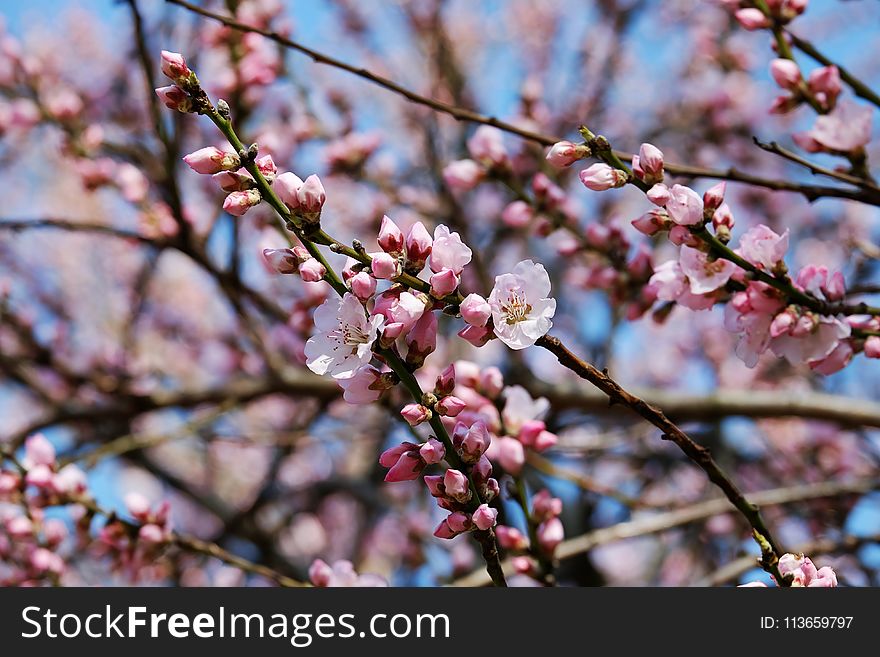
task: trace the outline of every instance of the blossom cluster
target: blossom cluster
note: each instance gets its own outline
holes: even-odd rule
[[[778,559],[778,573],[789,581],[789,586],[797,588],[802,587],[838,587],[837,577],[832,567],[826,566],[817,569],[809,557],[802,554],[796,555],[787,552]],[[741,585],[743,587],[766,587],[765,583],[757,581]]]

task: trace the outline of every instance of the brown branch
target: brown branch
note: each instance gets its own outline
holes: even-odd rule
[[[561,560],[573,557],[605,544],[669,530],[701,520],[732,511],[731,503],[726,498],[717,498],[662,513],[656,513],[611,526],[594,530],[563,542],[557,547],[556,556]],[[764,490],[749,495],[753,501],[764,506],[776,506],[803,501],[867,493],[880,487],[880,479],[867,479],[845,483],[827,482]],[[485,571],[477,570],[455,581],[453,586],[484,586],[489,584]],[[745,570],[756,567],[755,556],[746,556],[734,563],[746,565]],[[505,572],[512,573],[513,569],[510,559],[501,562]]]
[[[762,546],[764,568],[772,574],[779,574],[775,564],[782,552],[760,514],[758,507],[747,500],[743,494],[721,469],[712,457],[708,449],[696,443],[661,411],[625,390],[605,373],[579,358],[566,348],[558,338],[546,334],[537,341],[536,345],[548,350],[556,356],[560,364],[591,383],[608,396],[610,404],[618,403],[627,407],[661,430],[663,439],[673,441],[689,459],[702,469],[713,483],[720,488],[727,498],[746,519],[756,534],[756,539]]]

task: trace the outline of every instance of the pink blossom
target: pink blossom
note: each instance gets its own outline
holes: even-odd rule
[[[460,456],[464,462],[469,464],[476,463],[489,447],[491,440],[486,424],[483,420],[477,420],[468,429],[461,422],[456,425],[453,437],[453,441],[459,452]]]
[[[306,178],[302,185],[297,192],[297,199],[301,210],[306,213],[319,213],[324,205],[326,198],[325,190],[318,176],[313,174]]]
[[[256,159],[255,164],[258,170],[269,184],[273,183],[277,174],[277,168],[271,155],[267,154]]]
[[[412,426],[416,426],[430,419],[431,415],[431,410],[420,404],[412,403],[406,405],[400,412],[401,416]]]
[[[671,197],[665,208],[674,223],[684,226],[689,226],[701,224],[704,221],[703,214],[704,209],[702,197],[693,190],[688,187],[677,184],[671,188],[670,193]]]
[[[561,499],[553,497],[547,489],[543,489],[535,494],[532,499],[532,508],[533,518],[539,522],[543,522],[560,515],[563,507]]]
[[[353,404],[367,404],[378,400],[382,393],[387,387],[382,381],[381,374],[377,369],[370,365],[366,365],[357,369],[352,377],[345,379],[339,379],[338,383],[343,390],[343,399],[347,402]]]
[[[523,551],[528,549],[528,539],[516,528],[503,525],[498,525],[495,530],[498,541],[502,548],[509,551]]]
[[[880,358],[880,336],[869,336],[866,340],[864,346],[864,353],[867,358]]]
[[[854,355],[854,351],[850,341],[840,341],[831,353],[821,360],[810,362],[810,367],[814,371],[824,375],[831,375],[841,370],[848,365]]]
[[[412,225],[406,237],[406,249],[407,261],[406,266],[407,270],[416,271],[421,271],[431,253],[432,249],[433,240],[429,233],[421,222],[417,222]]]
[[[503,142],[503,133],[497,128],[482,124],[467,141],[468,150],[472,158],[488,166],[498,166],[504,164],[508,158]]]
[[[671,194],[669,188],[663,183],[656,183],[650,188],[646,194],[649,200],[655,205],[663,208],[671,199]]]
[[[436,348],[438,323],[437,316],[434,312],[424,312],[406,336],[406,342],[408,349],[406,357],[407,363],[413,366],[420,366],[424,361]]]
[[[378,240],[379,245],[382,250],[394,256],[401,256],[404,252],[404,235],[397,225],[386,214],[382,220]]]
[[[716,212],[722,205],[726,189],[726,182],[722,181],[706,190],[703,195],[703,199],[704,211]]]
[[[472,516],[473,523],[479,530],[487,530],[495,525],[498,512],[496,509],[491,508],[485,503],[479,506],[474,512]]]
[[[797,91],[802,81],[800,69],[795,61],[788,59],[778,58],[771,61],[770,68],[771,75],[776,83],[783,89],[790,91]]]
[[[259,204],[262,199],[259,191],[252,189],[243,191],[231,192],[226,198],[223,204],[224,210],[231,215],[236,216],[242,216],[251,208]]]
[[[459,277],[451,269],[445,269],[440,272],[431,275],[430,279],[431,295],[437,299],[441,299],[452,293],[458,288],[460,281]]]
[[[297,176],[291,172],[286,172],[277,176],[273,185],[273,189],[281,200],[289,209],[294,210],[299,207],[299,191],[303,185],[303,181]]]
[[[241,165],[238,155],[210,146],[193,152],[183,157],[184,162],[192,169],[198,173],[203,174],[214,174],[224,171],[236,169]]]
[[[441,224],[436,227],[434,232],[432,249],[430,257],[430,267],[433,272],[437,273],[447,269],[459,275],[467,264],[471,261],[472,253],[471,249],[464,244],[457,232],[451,232],[446,226]]]
[[[552,166],[560,168],[569,166],[581,158],[578,146],[570,141],[563,140],[556,143],[552,146],[546,156],[546,159]]]
[[[419,450],[419,454],[426,464],[434,464],[439,463],[445,458],[445,447],[441,442],[431,437],[427,442],[422,445]]]
[[[531,205],[521,200],[517,200],[507,205],[503,211],[501,217],[504,224],[512,228],[521,228],[526,226],[530,223],[534,216],[534,211]]]
[[[726,285],[738,267],[730,261],[719,258],[712,260],[705,252],[686,246],[682,246],[680,254],[680,268],[689,281],[691,293],[698,295],[712,292]]]
[[[528,259],[518,263],[510,273],[497,276],[488,301],[492,309],[495,335],[510,348],[519,350],[532,345],[552,328],[552,318],[556,309],[556,300],[549,297],[551,286],[549,276],[544,267]]]
[[[740,246],[737,252],[745,259],[759,268],[772,271],[780,261],[782,261],[788,248],[789,238],[789,233],[788,229],[780,236],[763,223],[749,229],[740,239]]]
[[[29,469],[39,465],[54,467],[56,456],[56,452],[54,447],[50,441],[41,433],[30,435],[25,442],[25,449],[23,461],[23,465]]]
[[[466,402],[459,398],[452,395],[448,395],[439,400],[435,407],[437,411],[441,416],[452,417],[458,416],[467,406]]]
[[[456,383],[456,364],[451,364],[444,368],[438,376],[435,385],[435,392],[439,395],[447,395],[452,393]]]
[[[456,469],[451,468],[446,471],[443,481],[445,491],[447,495],[458,501],[463,503],[470,499],[472,495],[466,475]]]
[[[365,301],[373,296],[376,290],[377,282],[375,278],[365,271],[361,271],[350,278],[348,281],[349,286],[355,296],[362,301]]]
[[[833,107],[837,98],[842,90],[842,84],[838,68],[832,65],[818,68],[812,71],[808,77],[807,83],[810,90],[825,107]]]
[[[475,293],[471,293],[464,299],[460,305],[460,311],[463,319],[469,324],[480,327],[485,326],[491,316],[491,307],[487,300]]]
[[[596,191],[604,191],[624,185],[627,181],[627,173],[603,163],[595,163],[586,169],[582,170],[579,175],[581,182],[589,189]]]
[[[161,101],[167,108],[186,113],[192,111],[192,102],[188,95],[181,89],[175,85],[169,85],[171,86],[161,87],[154,90]]]
[[[372,275],[377,279],[391,279],[401,274],[399,262],[396,257],[384,252],[372,253],[371,258],[370,267]]]
[[[668,228],[669,218],[665,211],[654,209],[644,214],[637,219],[631,222],[634,227],[642,233],[649,236],[655,235],[659,232]],[[668,190],[665,198],[664,203],[668,201]],[[662,185],[655,185],[649,193],[655,188]]]
[[[446,183],[452,190],[463,191],[467,191],[474,188],[483,178],[485,174],[485,170],[475,161],[468,159],[454,161],[445,166],[443,170],[443,178]]]
[[[813,152],[824,150],[833,152],[848,153],[856,152],[870,142],[871,137],[873,108],[867,105],[859,105],[849,102],[841,102],[830,114],[818,116],[812,129],[806,133],[799,133],[794,136],[796,143],[806,150]]]
[[[184,57],[179,53],[161,50],[161,70],[164,75],[176,83],[181,83],[189,79],[191,72],[187,65]]]
[[[633,168],[641,179],[647,182],[652,182],[662,180],[663,176],[664,158],[662,151],[650,143],[645,143],[640,146],[638,156],[633,159]]]
[[[525,462],[525,453],[523,444],[514,438],[507,436],[502,436],[492,442],[492,451],[490,457],[494,459],[506,471],[513,475],[518,475],[522,469]]]
[[[564,537],[564,528],[561,521],[558,517],[553,517],[541,524],[537,530],[537,540],[542,550],[546,553],[552,555],[556,548],[562,541]]]
[[[262,254],[265,262],[271,271],[281,274],[292,274],[298,270],[298,260],[291,249],[263,249]]]
[[[376,297],[373,309],[373,314],[383,316],[388,324],[400,324],[402,332],[408,332],[415,324],[425,311],[426,307],[425,299],[410,292],[392,288]]]
[[[303,280],[307,282],[317,282],[323,280],[326,273],[326,267],[314,257],[309,257],[300,264],[298,270]]]
[[[735,17],[742,27],[750,31],[766,28],[771,25],[770,19],[766,17],[760,9],[754,8],[743,8],[735,12]]]

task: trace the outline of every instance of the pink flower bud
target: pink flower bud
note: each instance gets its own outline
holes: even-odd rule
[[[24,465],[29,468],[37,465],[54,466],[56,457],[55,449],[51,442],[41,433],[37,433],[27,438],[25,442]]]
[[[455,511],[446,518],[446,522],[453,531],[457,533],[461,533],[469,530],[472,526],[471,518],[466,513],[459,511]]]
[[[808,587],[834,587],[838,586],[838,581],[835,573],[831,567],[826,566],[819,569],[813,579],[809,582]]]
[[[166,538],[165,534],[161,528],[155,524],[150,523],[141,527],[138,533],[139,540],[150,545],[157,545],[165,542]]]
[[[768,27],[771,25],[770,19],[765,16],[762,11],[756,8],[744,8],[735,12],[735,19],[747,30],[752,31]]]
[[[85,473],[77,466],[73,464],[69,464],[60,469],[58,473],[54,475],[51,484],[52,489],[58,494],[63,495],[73,495],[80,494],[86,490],[87,486],[87,481]]]
[[[431,291],[431,295],[438,299],[442,299],[456,290],[460,282],[459,277],[450,269],[445,269],[440,272],[431,275],[430,279]]]
[[[406,238],[406,245],[407,257],[406,270],[420,271],[424,266],[432,250],[433,239],[421,222],[416,222],[410,229]]]
[[[497,449],[495,458],[500,465],[509,473],[515,476],[519,474],[525,462],[525,454],[523,445],[517,440],[508,436],[504,436],[495,441],[497,445]]]
[[[822,288],[822,292],[829,301],[837,301],[841,300],[845,297],[846,291],[845,281],[842,273],[838,271],[830,275],[827,282]]]
[[[389,483],[413,480],[417,478],[425,466],[424,461],[418,456],[418,452],[407,452],[401,456],[399,460],[392,466],[386,474],[384,481]]]
[[[52,572],[56,574],[62,573],[64,569],[64,563],[60,556],[45,548],[40,547],[36,549],[31,553],[29,558],[31,567],[36,571],[41,573],[48,572]]]
[[[700,195],[688,187],[677,184],[670,189],[671,197],[665,209],[674,223],[684,226],[696,225],[703,222],[703,201]]]
[[[503,389],[504,385],[504,380],[501,372],[496,366],[490,366],[482,370],[479,377],[479,389],[491,399],[496,399]]]
[[[580,159],[577,145],[569,141],[564,140],[556,143],[552,146],[547,154],[546,159],[552,166],[560,168],[569,166]]]
[[[469,159],[465,159],[452,162],[445,166],[442,173],[445,182],[452,190],[461,191],[467,191],[475,187],[482,179],[485,173],[484,169],[477,163]]]
[[[393,467],[398,461],[403,454],[418,449],[418,446],[412,443],[406,442],[383,451],[379,458],[379,462],[382,467],[389,468]]]
[[[222,191],[230,192],[237,191],[241,191],[255,187],[255,182],[251,176],[245,172],[244,173],[228,171],[222,171],[213,175],[212,178],[218,185]]]
[[[528,539],[516,528],[503,525],[499,525],[495,530],[496,535],[500,546],[506,550],[515,552],[528,550]]]
[[[139,493],[130,493],[125,496],[124,501],[126,507],[129,513],[136,519],[143,522],[150,514],[151,508],[149,500],[143,495]]]
[[[531,221],[534,215],[532,207],[526,201],[518,200],[507,205],[503,211],[501,217],[504,224],[512,228],[521,228],[527,226]]]
[[[431,418],[431,414],[430,410],[421,404],[412,403],[405,406],[400,413],[403,418],[412,426],[416,426]]]
[[[190,77],[191,72],[187,65],[184,57],[179,53],[161,50],[161,70],[164,75],[176,83],[180,83],[185,81]]]
[[[303,280],[307,282],[317,282],[323,280],[326,273],[326,269],[324,265],[314,257],[310,257],[299,265],[299,272]]]
[[[540,420],[526,420],[522,425],[516,438],[525,446],[529,447],[533,446],[535,440],[541,432],[545,430],[546,426],[544,422]]]
[[[459,446],[459,452],[462,459],[465,463],[476,463],[490,445],[491,439],[484,420],[476,420],[471,426],[463,437]]]
[[[548,490],[544,489],[533,496],[532,501],[532,509],[534,517],[539,523],[560,515],[562,511],[562,503],[561,499],[553,497]]]
[[[17,475],[11,472],[0,471],[0,497],[11,494],[19,488],[21,479]]]
[[[404,235],[397,225],[387,216],[383,216],[378,239],[378,243],[382,250],[394,256],[402,255],[404,251]]]
[[[291,249],[264,249],[262,252],[263,257],[270,270],[280,274],[291,274],[297,271],[298,267],[298,260]]]
[[[326,198],[325,190],[318,176],[312,173],[303,183],[297,193],[297,197],[300,208],[303,212],[316,214],[320,212],[325,202]]]
[[[223,203],[223,207],[225,211],[234,216],[242,216],[251,208],[260,203],[261,199],[260,193],[256,189],[244,190],[246,191],[233,192],[228,195]]]
[[[389,345],[399,338],[404,333],[407,328],[406,324],[399,322],[392,322],[384,326],[382,333],[382,342]]]
[[[268,154],[256,159],[255,164],[260,172],[269,184],[273,183],[277,174],[277,168],[271,155]]]
[[[435,384],[435,390],[436,394],[442,396],[449,395],[454,389],[456,381],[456,368],[454,364],[451,364],[445,368],[438,377]]]
[[[423,364],[426,357],[436,349],[438,322],[436,314],[432,312],[424,312],[407,335],[406,340],[408,350],[405,361],[412,366],[419,367]]]
[[[825,101],[826,106],[832,106],[843,89],[838,68],[832,65],[819,68],[812,71],[808,77],[808,86],[811,92],[816,95],[822,95]]]
[[[790,91],[797,91],[802,80],[801,72],[797,63],[789,59],[778,58],[773,60],[770,65],[770,72],[777,85],[783,89]]]
[[[589,189],[596,191],[604,191],[624,185],[627,181],[627,177],[626,173],[603,163],[597,163],[581,171],[579,175],[581,182]]]
[[[18,516],[15,516],[6,521],[6,530],[11,537],[17,539],[33,538],[33,524],[29,518],[23,515]]]
[[[481,125],[467,141],[467,145],[469,152],[474,159],[484,163],[488,166],[497,166],[506,162],[507,158],[507,154],[503,142],[503,133],[499,129],[492,126],[485,125]]]
[[[535,451],[540,452],[544,451],[557,444],[558,440],[558,436],[550,431],[544,430],[535,437],[533,446],[532,447]]]
[[[25,480],[28,485],[43,489],[47,489],[51,487],[54,478],[54,474],[48,465],[38,465],[31,468],[27,473],[25,477]]]
[[[472,515],[473,524],[480,530],[487,530],[495,525],[498,512],[496,509],[490,508],[487,504],[483,503],[477,508]]]
[[[452,395],[449,395],[439,400],[435,407],[438,413],[442,416],[451,417],[455,417],[461,413],[467,406],[466,402]]]
[[[703,203],[705,211],[715,211],[722,205],[726,189],[726,182],[722,181],[711,187],[703,194]]]
[[[541,524],[537,530],[537,540],[542,550],[547,554],[552,555],[557,547],[562,541],[564,537],[564,528],[561,521],[558,517],[554,517]]]
[[[434,530],[433,535],[438,538],[445,539],[449,539],[453,538],[460,533],[453,530],[446,519],[443,519]]]
[[[644,214],[630,223],[641,233],[649,236],[653,236],[662,230],[666,229],[669,219],[665,212],[655,209]]]
[[[472,494],[467,477],[459,470],[450,468],[445,472],[443,481],[446,494],[447,495],[463,503],[470,499]]]
[[[309,579],[314,586],[319,587],[328,587],[333,576],[333,570],[327,563],[320,559],[316,559],[310,566],[308,570]]]
[[[643,179],[650,181],[657,181],[662,180],[663,176],[664,159],[662,151],[648,142],[641,145],[638,156],[639,169],[641,170]]]
[[[866,340],[864,346],[864,353],[867,358],[880,358],[880,337],[876,336],[869,336]]]
[[[376,290],[377,282],[375,278],[365,271],[361,271],[350,278],[348,282],[352,292],[357,297],[362,301],[365,301],[373,296]]]
[[[666,185],[662,183],[657,183],[650,188],[646,194],[649,200],[655,205],[660,207],[664,207],[671,197],[670,191]]]
[[[480,327],[469,325],[459,331],[457,335],[468,342],[475,347],[483,347],[493,336],[492,331],[485,327]]]
[[[431,438],[419,448],[419,453],[423,461],[427,464],[435,464],[441,462],[445,456],[445,447],[441,442],[433,438]]]
[[[303,181],[297,176],[291,172],[286,172],[277,176],[273,185],[273,189],[281,200],[289,208],[292,210],[299,208],[299,201],[298,194],[300,189],[303,185]]]
[[[399,263],[396,257],[384,252],[371,254],[372,259],[370,266],[373,277],[380,279],[390,279],[400,275]]]
[[[198,150],[183,157],[184,162],[192,169],[198,173],[203,174],[215,174],[221,171],[232,170],[239,168],[241,164],[238,155],[210,146]]]
[[[491,316],[491,307],[485,298],[475,293],[471,293],[464,299],[460,305],[460,310],[463,320],[471,325],[479,327],[484,327]]]
[[[154,90],[161,101],[167,108],[184,113],[189,113],[192,109],[192,102],[188,95],[180,88],[175,85],[161,87]]]

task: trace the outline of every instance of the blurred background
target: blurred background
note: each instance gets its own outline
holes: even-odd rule
[[[239,134],[273,157],[280,170],[319,174],[328,193],[322,221],[329,233],[374,249],[379,223],[386,213],[401,226],[445,224],[458,231],[476,255],[463,286],[487,294],[495,277],[526,256],[546,264],[559,306],[553,329],[573,349],[663,409],[712,453],[743,490],[766,500],[765,516],[789,551],[808,549],[818,565],[834,565],[842,584],[878,585],[880,369],[864,357],[828,378],[767,354],[750,370],[734,355],[735,337],[724,329],[723,311],[651,306],[642,291],[653,266],[675,256],[673,245],[643,237],[629,223],[650,208],[637,188],[597,194],[583,190],[573,170],[547,170],[542,146],[506,133],[518,185],[544,170],[567,192],[564,214],[583,235],[614,235],[607,252],[570,248],[571,233],[502,219],[516,191],[492,180],[465,194],[448,188],[442,167],[464,156],[475,126],[432,111],[340,70],[159,0],[36,1],[4,4],[0,51],[0,443],[8,454],[21,454],[25,438],[41,431],[64,463],[76,463],[86,474],[88,491],[102,511],[127,514],[125,495],[140,494],[156,508],[167,501],[172,528],[298,581],[313,561],[345,559],[395,585],[441,586],[482,570],[479,553],[466,536],[443,542],[431,534],[441,515],[420,481],[385,485],[377,454],[411,436],[396,414],[405,399],[398,393],[372,406],[348,406],[332,381],[309,373],[301,353],[324,288],[267,270],[260,251],[285,246],[267,206],[236,219],[222,212],[223,193],[180,161],[184,154],[222,140],[207,118],[167,111],[156,99],[160,49],[182,52],[212,97],[228,100]],[[815,117],[807,107],[782,116],[767,112],[778,91],[767,71],[773,53],[767,32],[744,32],[721,3],[683,0],[322,2],[226,1],[202,5],[385,76],[421,94],[509,121],[530,131],[575,139],[581,123],[630,153],[651,141],[674,163],[815,183],[809,171],[754,146],[752,136],[792,148],[792,133],[810,128]],[[721,504],[706,477],[650,426],[606,402],[542,350],[510,351],[496,340],[477,350],[455,336],[459,322],[445,318],[438,347],[423,371],[426,382],[452,361],[464,372],[499,367],[505,383],[550,401],[545,423],[560,439],[552,450],[529,458],[522,473],[531,490],[547,489],[564,501],[565,536],[556,575],[564,585],[724,585],[762,578],[746,524]],[[877,280],[878,208],[837,198],[817,199],[731,182],[726,193],[740,232],[757,223],[791,231],[790,270],[810,263],[845,272],[849,289],[873,290]],[[62,506],[44,509],[62,536],[51,547],[66,563],[56,579],[64,584],[263,585],[273,578],[179,545],[139,559],[110,554],[100,537],[106,516]],[[879,4],[868,0],[813,0],[793,27],[870,86],[880,84]],[[0,546],[0,582],[22,583],[13,533]],[[509,496],[498,502],[501,523],[523,528],[522,512]],[[715,181],[679,178],[701,193]],[[7,500],[0,514],[7,520],[20,512]]]

